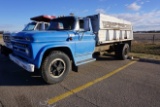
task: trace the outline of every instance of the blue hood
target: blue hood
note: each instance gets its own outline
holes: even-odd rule
[[[49,42],[60,41],[58,42],[62,41],[66,41],[67,40],[69,36],[69,32],[72,33],[70,32],[74,33],[72,32],[74,31],[23,31],[18,33],[13,37],[17,37],[22,39],[20,40],[27,40],[27,39],[33,42]]]

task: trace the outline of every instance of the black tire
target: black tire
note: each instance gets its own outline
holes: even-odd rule
[[[118,59],[124,60],[128,58],[129,52],[130,49],[129,44],[125,43],[127,44],[121,44],[123,45],[116,46],[115,54]]]
[[[101,55],[101,53],[99,52],[95,52],[93,55],[94,58],[100,57]]]
[[[67,75],[71,68],[71,62],[67,55],[64,53],[60,51],[54,51],[50,53],[44,60],[42,64],[41,71],[41,75],[45,82],[49,84],[54,84],[62,81]]]

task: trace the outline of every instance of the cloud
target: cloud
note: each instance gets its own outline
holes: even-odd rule
[[[155,10],[151,11],[147,13],[132,13],[134,14],[128,13],[117,14],[115,15],[114,13],[114,17],[115,16],[119,18],[127,20],[132,22],[134,30],[138,31],[143,30],[160,30],[160,17],[159,19],[160,15],[160,10]]]
[[[129,5],[127,5],[127,8],[134,11],[138,11],[141,7],[140,5],[137,5],[137,3],[133,3]]]
[[[104,9],[100,8],[98,9],[96,9],[96,13],[106,13],[106,11]]]

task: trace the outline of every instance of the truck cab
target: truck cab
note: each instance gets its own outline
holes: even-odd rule
[[[12,38],[13,52],[14,53],[10,54],[10,59],[25,69],[30,72],[34,72],[35,68],[40,70],[41,73],[44,80],[48,83],[56,83],[62,81],[63,79],[71,69],[71,64],[75,67],[85,63],[91,62],[96,60],[92,57],[95,47],[95,35],[92,30],[90,19],[86,17],[82,18],[73,16],[67,16],[65,17],[61,17],[53,19],[50,23],[50,24],[49,28],[45,31],[35,32],[37,31],[31,32],[23,31],[18,33]],[[51,71],[49,70],[53,68],[57,69],[55,70],[57,71]]]

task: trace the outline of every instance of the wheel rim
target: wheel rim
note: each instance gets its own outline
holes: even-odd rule
[[[66,65],[64,61],[65,60],[63,60],[59,58],[55,59],[51,62],[50,67],[50,75],[55,78],[58,78],[63,75],[66,69]]]

